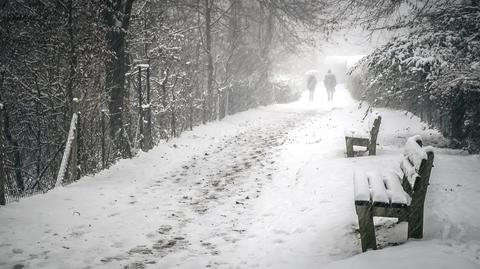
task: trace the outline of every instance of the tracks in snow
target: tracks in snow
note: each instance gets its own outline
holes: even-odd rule
[[[270,182],[277,168],[276,159],[280,155],[281,145],[288,142],[288,133],[306,123],[315,114],[311,112],[299,113],[289,113],[281,112],[284,116],[273,119],[266,124],[253,123],[251,127],[217,144],[211,144],[208,151],[199,153],[181,167],[167,176],[158,180],[145,190],[153,194],[164,193],[163,198],[172,210],[165,212],[165,218],[160,220],[158,230],[145,234],[152,244],[136,246],[126,253],[101,259],[106,265],[113,260],[125,261],[125,268],[144,268],[149,264],[172,266],[181,259],[201,255],[217,255],[224,249],[233,248],[254,221],[253,212],[248,211],[253,201],[259,197],[264,186]],[[211,267],[217,268],[222,266],[212,261]]]

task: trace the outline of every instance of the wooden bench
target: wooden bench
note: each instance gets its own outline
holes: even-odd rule
[[[377,138],[381,122],[381,116],[376,112],[370,120],[368,128],[366,131],[364,128],[348,129],[345,130],[345,139],[346,143],[347,157],[354,157],[354,146],[361,146],[366,147],[370,155],[376,155],[376,146]]]
[[[413,136],[407,140],[402,158],[400,164],[401,176],[394,170],[381,174],[377,172],[370,172],[364,173],[359,171],[355,171],[354,178],[354,195],[356,211],[358,218],[362,249],[364,251],[377,248],[376,241],[373,218],[375,216],[397,218],[399,222],[404,221],[408,222],[408,238],[415,238],[419,239],[423,237],[423,221],[424,203],[434,158],[434,154],[431,147],[422,148],[422,140],[420,136]]]

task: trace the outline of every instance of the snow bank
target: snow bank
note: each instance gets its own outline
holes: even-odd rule
[[[408,242],[407,244],[400,246],[373,251],[369,251],[359,255],[354,256],[348,259],[332,263],[323,269],[348,269],[357,268],[380,269],[405,269],[410,268],[433,269],[450,269],[454,268],[469,269],[478,269],[478,266],[466,257],[461,254],[453,247],[435,242]]]

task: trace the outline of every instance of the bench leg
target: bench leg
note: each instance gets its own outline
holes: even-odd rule
[[[353,145],[353,141],[352,138],[348,137],[345,137],[346,143],[347,158],[348,157],[354,157]]]
[[[358,218],[360,235],[361,239],[362,249],[363,253],[369,249],[377,249],[375,233],[373,219],[373,209],[371,205],[367,206],[356,206],[356,209]]]
[[[411,208],[408,217],[408,238],[412,238],[419,239],[423,238],[423,206],[421,207]]]
[[[369,151],[369,155],[376,155],[376,143],[377,142],[371,141],[368,148]]]

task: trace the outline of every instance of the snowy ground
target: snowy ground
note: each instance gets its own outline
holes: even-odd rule
[[[383,118],[379,136],[378,155],[345,159],[344,129],[362,119],[366,107],[360,108],[340,86],[334,102],[326,103],[324,89],[317,89],[317,101],[310,103],[305,99],[286,105],[273,105],[238,114],[221,121],[202,126],[131,160],[123,160],[110,169],[94,176],[83,178],[77,183],[0,208],[0,268],[354,268],[383,268],[387,265],[401,268],[480,268],[480,156],[439,148],[445,143],[437,131],[429,129],[409,113],[380,109]],[[377,240],[382,249],[361,254],[356,215],[354,210],[352,176],[356,167],[386,169],[397,166],[405,138],[414,134],[422,134],[425,144],[437,146],[434,167],[426,200],[424,240],[406,242],[406,226],[387,219],[377,219]]]

